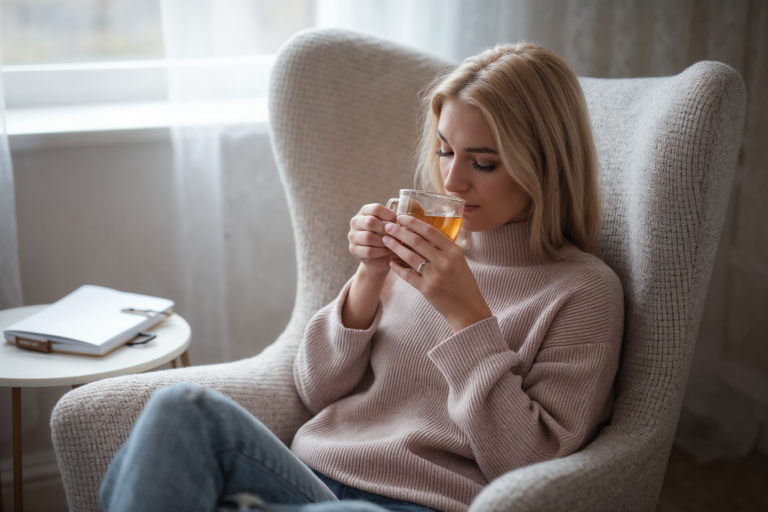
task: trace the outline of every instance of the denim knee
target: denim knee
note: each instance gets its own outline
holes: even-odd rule
[[[210,390],[200,385],[189,383],[180,383],[161,388],[154,392],[147,403],[136,425],[159,423],[165,425],[165,428],[169,428],[173,425],[182,428],[189,423],[194,417],[198,419],[205,418],[205,414],[200,415],[203,404],[202,400]]]
[[[190,383],[179,383],[160,388],[153,393],[147,405],[146,409],[154,408],[160,411],[166,411],[184,409],[188,404],[197,404],[204,395],[210,390],[201,385]]]
[[[195,402],[210,389],[195,383],[179,383],[160,388],[154,392],[151,398],[154,400],[174,402],[178,400],[186,402]]]

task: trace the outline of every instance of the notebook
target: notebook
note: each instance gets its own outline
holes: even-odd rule
[[[36,350],[61,352],[97,356],[102,356],[132,340],[140,333],[157,325],[173,313],[174,302],[167,299],[125,292],[94,285],[84,285],[45,309],[7,328],[3,332],[6,342]],[[49,350],[42,350],[39,346],[47,346]]]

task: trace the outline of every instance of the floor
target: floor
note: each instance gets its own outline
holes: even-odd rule
[[[768,512],[768,458],[756,453],[740,460],[725,460],[703,463],[697,463],[693,457],[675,445],[671,453],[658,506],[656,512]]]

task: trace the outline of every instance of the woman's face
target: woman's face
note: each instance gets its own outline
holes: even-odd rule
[[[483,115],[478,109],[456,100],[448,99],[443,105],[436,133],[440,140],[439,161],[442,178],[447,194],[466,200],[462,228],[468,231],[487,231],[508,223],[528,219],[530,198],[512,178],[502,164],[494,136]]]

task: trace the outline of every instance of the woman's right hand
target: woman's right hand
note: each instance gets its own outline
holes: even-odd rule
[[[351,219],[348,237],[350,243],[349,247],[350,253],[363,263],[368,271],[373,274],[380,274],[387,273],[390,269],[389,262],[393,259],[400,259],[382,242],[382,236],[386,234],[384,227],[386,222],[396,222],[397,217],[396,213],[382,205],[373,203],[363,206],[357,215]]]

